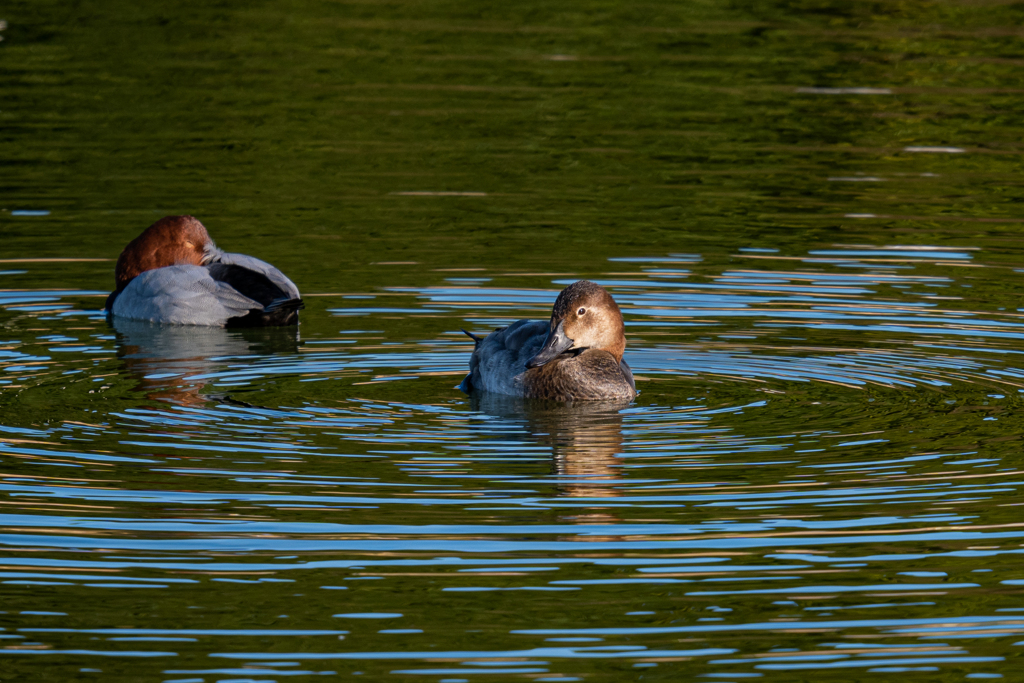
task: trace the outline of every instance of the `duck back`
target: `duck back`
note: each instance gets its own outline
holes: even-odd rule
[[[247,315],[250,310],[263,308],[259,302],[243,295],[228,284],[214,280],[206,266],[179,265],[160,268],[144,272],[132,279],[113,301],[109,311],[116,317],[172,324],[224,326],[230,318]]]
[[[521,382],[516,382],[526,370],[525,364],[541,348],[548,329],[547,323],[540,321],[520,320],[507,327],[497,329],[482,340],[478,341],[470,362],[470,373],[467,379],[473,390],[512,395],[522,395]]]

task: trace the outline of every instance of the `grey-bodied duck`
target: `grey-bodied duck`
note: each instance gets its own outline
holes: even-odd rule
[[[481,338],[467,332],[477,343],[470,361],[470,372],[460,387],[467,393],[481,391],[538,399],[562,401],[622,399],[633,399],[637,394],[631,370],[622,357],[626,344],[622,314],[618,306],[605,289],[593,282],[582,280],[567,286],[556,299],[549,322],[521,320]]]
[[[124,248],[116,263],[116,288],[107,299],[105,309],[116,318],[167,324],[232,327],[277,326],[298,324],[298,310],[303,307],[298,288],[278,268],[251,256],[224,252],[218,249],[200,220],[187,216],[167,216],[153,224]]]

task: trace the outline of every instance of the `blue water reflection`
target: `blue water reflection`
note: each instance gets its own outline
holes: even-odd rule
[[[624,309],[640,396],[636,402],[556,405],[456,392],[471,349],[458,326],[483,330],[525,316],[544,317],[564,279],[496,286],[497,273],[431,285],[382,287],[388,305],[322,307],[331,327],[245,331],[164,327],[104,319],[84,292],[21,292],[2,303],[20,317],[0,349],[4,401],[22,418],[0,426],[0,548],[0,586],[7,598],[0,656],[16,661],[55,657],[88,668],[96,660],[130,661],[150,678],[293,677],[323,675],[536,677],[572,681],[614,661],[637,671],[678,671],[676,661],[709,680],[769,677],[778,672],[986,671],[1002,667],[1024,626],[1015,608],[1023,530],[1013,515],[1024,483],[1013,416],[1024,373],[1015,344],[1023,322],[963,290],[961,273],[945,263],[964,260],[985,269],[984,253],[971,250],[840,247],[794,255],[747,249],[763,269],[720,268],[698,254],[616,259],[602,278]],[[799,270],[822,257],[840,257],[834,270]],[[80,410],[74,418],[47,407],[58,399]]]

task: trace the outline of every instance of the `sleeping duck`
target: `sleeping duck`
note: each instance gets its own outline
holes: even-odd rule
[[[115,317],[159,323],[233,327],[274,326],[298,324],[298,312],[303,306],[297,286],[275,267],[251,256],[223,252],[217,248],[200,221],[191,216],[168,216],[157,221],[127,245],[118,258],[116,266],[116,288],[107,298],[105,309]]]

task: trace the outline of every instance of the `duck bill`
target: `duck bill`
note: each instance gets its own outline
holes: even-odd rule
[[[573,346],[574,340],[567,337],[564,331],[563,322],[559,322],[557,326],[550,330],[541,349],[526,364],[526,368],[533,368],[540,367],[553,360]]]

